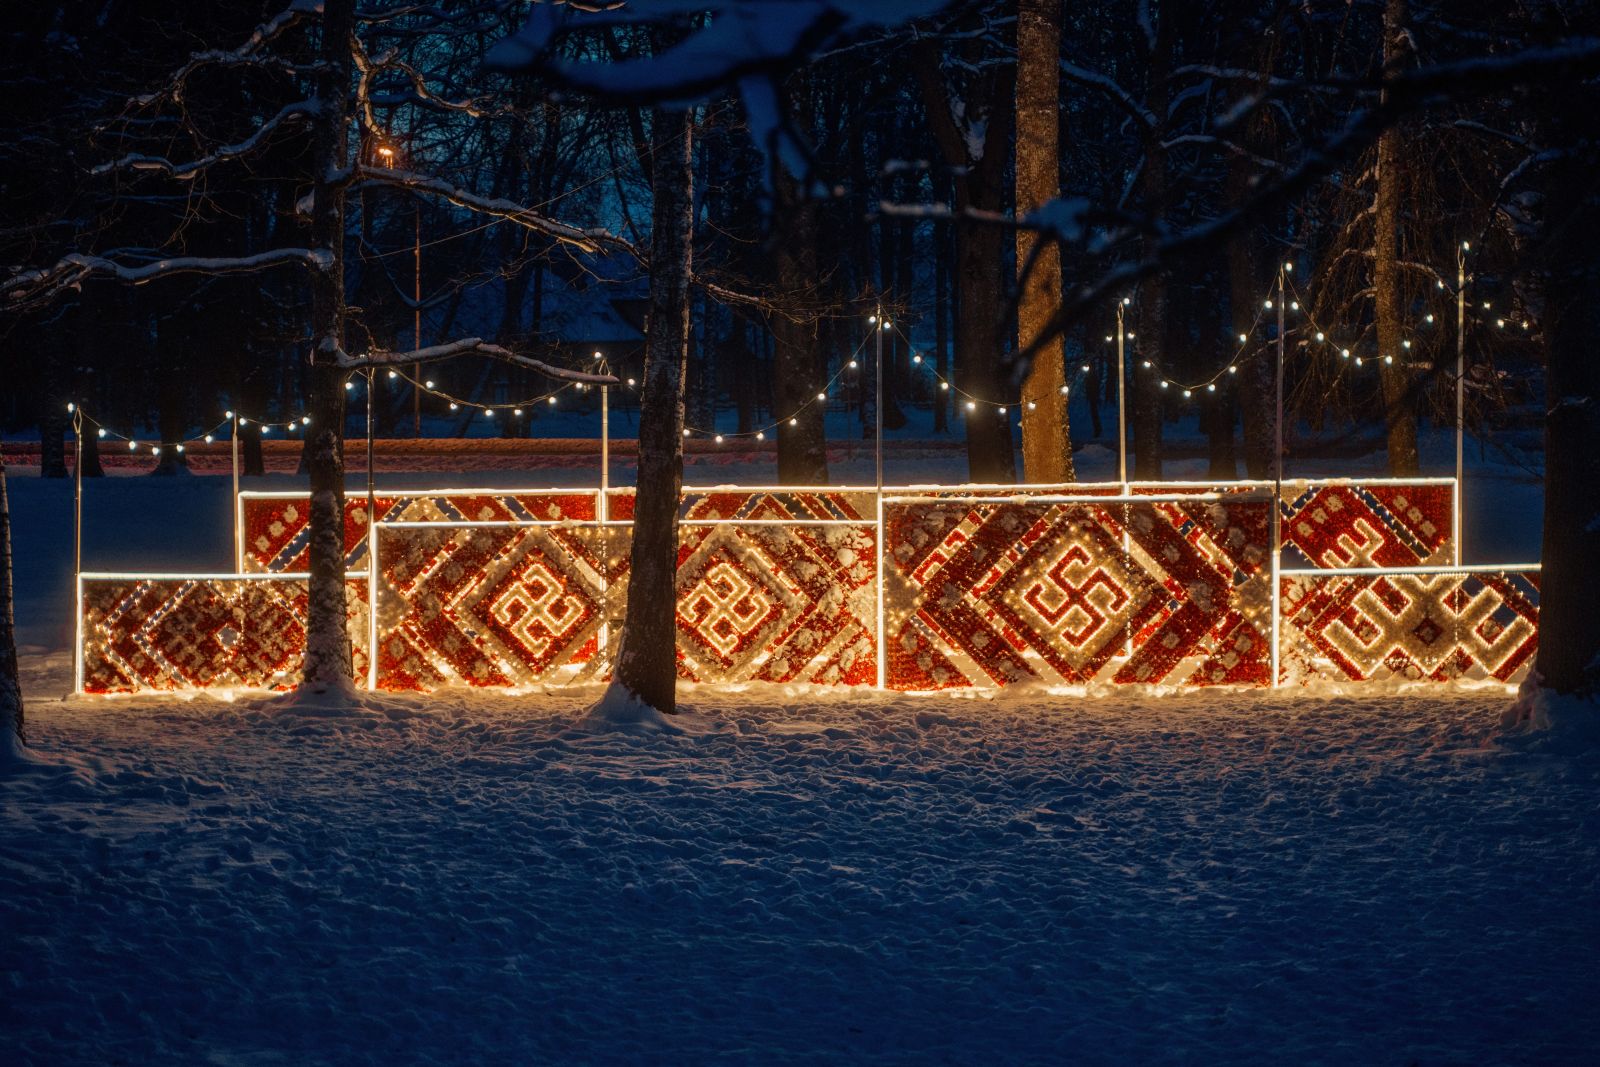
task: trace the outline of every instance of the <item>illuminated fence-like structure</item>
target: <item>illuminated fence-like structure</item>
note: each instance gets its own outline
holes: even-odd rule
[[[905,691],[1044,685],[1262,686],[1320,681],[1514,682],[1530,665],[1537,641],[1537,567],[1461,567],[1455,539],[1459,493],[1454,479],[1259,482],[859,488],[685,488],[680,514],[677,595],[679,676],[688,681],[877,686]],[[611,672],[626,602],[633,499],[632,489],[470,489],[379,492],[347,496],[344,534],[356,674],[375,689],[427,691],[442,686],[510,687],[601,681]],[[294,682],[304,645],[308,499],[298,493],[243,493],[237,498],[237,575],[83,575],[80,584],[79,688],[91,692],[220,688],[281,688]]]
[[[297,684],[305,648],[308,578],[305,574],[217,575],[144,575],[83,573],[79,581],[78,688],[84,692],[101,693],[222,688],[283,689]],[[366,629],[368,585],[365,575],[352,574],[347,584],[348,620],[357,672],[367,669]]]

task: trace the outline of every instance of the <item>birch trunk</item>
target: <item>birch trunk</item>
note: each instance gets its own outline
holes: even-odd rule
[[[20,684],[14,625],[14,593],[10,525],[5,462],[0,455],[0,765],[17,755],[24,738],[24,707]]]
[[[312,244],[327,256],[311,274],[312,332],[311,423],[306,456],[310,480],[309,543],[310,587],[303,683],[315,687],[344,687],[352,684],[352,654],[346,614],[346,572],[344,556],[344,462],[343,458],[344,374],[336,364],[343,347],[344,301],[343,283],[344,169],[347,164],[348,94],[354,0],[325,0],[321,34],[321,64],[316,83],[321,107],[315,118]]]
[[[689,289],[693,211],[691,124],[686,112],[659,110],[655,113],[654,130],[657,147],[652,175],[653,210],[650,261],[650,292],[644,386],[640,412],[638,469],[628,599],[613,684],[649,707],[666,714],[675,713],[676,653],[676,601],[675,588],[679,511],[683,472],[684,381],[689,339]]]
[[[1015,201],[1018,217],[1037,209],[1059,195],[1059,104],[1060,0],[1019,0],[1016,117]],[[1071,447],[1064,358],[1064,337],[1058,336],[1037,351],[1021,392],[1021,420],[1024,481],[1035,483],[1061,483],[1075,481]],[[1019,229],[1016,235],[1016,258],[1019,275],[1018,344],[1023,350],[1037,338],[1060,305],[1062,282],[1059,246],[1053,238],[1042,242],[1035,231]]]
[[[1600,688],[1600,510],[1594,490],[1600,481],[1600,304],[1600,189],[1589,161],[1600,142],[1600,97],[1591,87],[1574,98],[1553,86],[1543,96],[1542,142],[1574,147],[1546,173],[1542,244],[1531,258],[1541,266],[1544,306],[1541,325],[1547,344],[1544,504],[1538,652],[1535,667],[1543,686],[1560,693],[1594,695]]]

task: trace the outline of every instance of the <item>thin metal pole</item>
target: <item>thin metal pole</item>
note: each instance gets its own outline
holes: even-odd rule
[[[373,524],[378,518],[374,513],[378,504],[378,492],[373,487],[373,369],[369,365],[366,369],[366,564],[370,570],[373,560]]]
[[[884,689],[887,683],[887,653],[885,625],[884,551],[883,402],[883,344],[884,324],[882,305],[877,308],[874,324],[876,336],[875,353],[875,450],[876,469],[875,516],[876,521],[875,540],[876,629],[877,688]]]
[[[875,325],[876,334],[875,357],[876,376],[875,387],[875,443],[876,485],[880,495],[884,484],[883,467],[884,452],[883,431],[884,378],[883,373],[883,338],[885,326],[882,307],[878,306]]]
[[[414,303],[413,344],[414,350],[421,350],[421,245],[420,200],[415,202],[414,273]],[[413,363],[413,395],[414,437],[421,438],[420,396],[421,390],[420,384],[421,380],[420,363]]]
[[[239,417],[237,411],[229,413],[232,426],[231,445],[232,491],[232,507],[234,528],[235,562],[235,572],[243,572],[243,536],[240,504]]]
[[[1117,380],[1118,412],[1118,481],[1123,483],[1125,493],[1128,485],[1126,445],[1125,374],[1125,309],[1128,303],[1128,297],[1118,303],[1116,311]]]
[[[1454,562],[1459,565],[1464,557],[1462,542],[1463,531],[1462,506],[1464,495],[1464,380],[1465,358],[1464,334],[1465,284],[1465,256],[1469,246],[1464,241],[1458,251],[1457,324],[1457,357],[1455,401],[1455,463],[1456,493],[1453,534]]]
[[[609,385],[601,385],[601,405],[602,425],[600,487],[599,518],[602,522],[607,521],[609,512],[607,497],[609,486]],[[609,364],[603,359],[600,364],[601,373],[610,374]]]
[[[374,415],[374,369],[369,367],[366,372],[366,484],[367,506],[366,568],[368,573],[368,594],[367,613],[368,657],[367,682],[369,690],[376,689],[377,637],[378,551],[375,506],[375,475],[373,431]]]
[[[1281,499],[1281,485],[1283,474],[1284,446],[1284,392],[1285,348],[1285,308],[1284,303],[1285,285],[1284,270],[1280,265],[1277,281],[1276,403],[1275,428],[1276,435],[1274,472],[1275,488],[1275,499]]]
[[[1271,539],[1272,543],[1271,578],[1272,631],[1270,653],[1271,687],[1276,688],[1280,685],[1281,657],[1281,591],[1282,491],[1284,448],[1284,382],[1285,360],[1285,264],[1280,264],[1277,279],[1276,319],[1277,323],[1276,354],[1276,372],[1274,489],[1271,519]]]
[[[82,573],[82,443],[83,421],[81,406],[75,406],[73,413],[73,428],[75,437],[74,454],[74,571],[76,577]]]

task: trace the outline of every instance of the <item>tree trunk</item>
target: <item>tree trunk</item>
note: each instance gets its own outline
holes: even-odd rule
[[[949,325],[954,310],[949,291],[951,230],[939,223],[932,226],[932,238],[935,248],[934,276],[935,280],[935,310],[934,370],[940,380],[948,378]],[[932,430],[937,434],[948,430],[948,410],[946,393],[936,383],[932,386]]]
[[[344,301],[343,274],[344,197],[351,58],[349,40],[353,22],[354,0],[324,0],[321,39],[321,69],[317,75],[317,96],[322,104],[315,117],[312,246],[326,253],[326,260],[311,272],[312,330],[311,419],[307,453],[310,480],[309,535],[310,585],[303,684],[314,687],[349,687],[352,683],[352,652],[347,622],[344,547],[344,463],[343,459],[344,373],[336,364],[343,349]]]
[[[981,483],[1010,483],[1015,481],[1015,457],[1009,418],[999,414],[994,405],[1004,403],[998,372],[1006,316],[1000,273],[1003,262],[1003,233],[997,226],[967,225],[957,230],[956,273],[958,312],[954,333],[957,386],[976,400],[974,409],[960,408],[965,420],[970,480]],[[992,68],[988,76],[962,105],[963,121],[969,123],[976,104],[986,117],[980,156],[974,160],[969,135],[977,130],[956,125],[950,92],[941,74],[938,51],[929,41],[921,44],[913,62],[935,136],[947,164],[959,169],[954,178],[956,208],[1001,213],[1004,208],[1003,172],[1015,109],[1011,67]]]
[[[66,369],[67,357],[62,339],[52,337],[45,346],[45,408],[40,420],[41,448],[41,476],[47,478],[64,478],[68,474],[65,458],[65,435],[68,417],[65,406],[69,398]]]
[[[783,420],[776,426],[778,479],[780,484],[817,486],[828,484],[824,404],[808,403],[819,391],[820,335],[816,319],[795,321],[780,309],[773,317],[775,415]],[[774,173],[777,196],[774,230],[777,285],[782,293],[810,303],[817,291],[818,273],[817,240],[820,205],[786,175]],[[796,425],[789,425],[789,417],[795,412]]]
[[[1554,85],[1542,92],[1540,141],[1572,148],[1545,173],[1542,244],[1537,250],[1545,303],[1541,324],[1547,344],[1544,507],[1538,650],[1535,668],[1543,686],[1560,693],[1593,695],[1600,684],[1600,546],[1600,507],[1594,489],[1600,482],[1600,305],[1595,298],[1600,289],[1600,193],[1590,161],[1600,140],[1600,93],[1587,86],[1574,93]]]
[[[1378,355],[1386,361],[1378,364],[1385,420],[1389,473],[1395,476],[1414,476],[1419,470],[1416,417],[1411,372],[1403,358],[1400,278],[1397,264],[1400,221],[1402,129],[1391,125],[1380,137],[1377,147],[1374,255],[1374,277]],[[1385,70],[1397,70],[1409,51],[1405,35],[1406,0],[1387,0],[1383,20],[1383,55]]]
[[[692,130],[687,113],[660,109],[653,118],[656,147],[652,177],[653,209],[650,260],[650,295],[644,385],[640,416],[638,466],[628,599],[613,686],[662,713],[675,713],[676,652],[676,573],[678,521],[683,472],[682,431],[684,412],[683,386],[689,334],[689,297],[693,220]]]
[[[24,742],[24,706],[19,677],[19,667],[15,642],[13,569],[8,498],[4,458],[0,455],[0,765],[12,759]]]
[[[1059,108],[1060,0],[1019,0],[1017,38],[1015,201],[1019,218],[1059,196]],[[1061,483],[1075,481],[1070,439],[1063,338],[1059,335],[1036,352],[1021,391],[1021,424],[1024,480],[1031,483]],[[1059,244],[1052,238],[1042,241],[1034,230],[1016,230],[1016,256],[1020,290],[1017,313],[1019,349],[1025,349],[1037,338],[1060,305],[1062,282]]]
[[[1172,43],[1172,13],[1151,5],[1156,28],[1149,59],[1146,105],[1156,124],[1146,132],[1144,148],[1145,157],[1140,182],[1140,199],[1145,213],[1160,227],[1167,209],[1166,151],[1163,145],[1170,92],[1167,79]],[[1159,481],[1162,476],[1163,428],[1163,391],[1154,374],[1132,374],[1133,477],[1138,480]],[[1143,282],[1139,296],[1135,353],[1171,368],[1178,354],[1163,350],[1167,316],[1166,272],[1157,272]],[[1158,233],[1149,232],[1142,239],[1145,258],[1156,259],[1161,238]],[[1130,366],[1138,362],[1130,357]]]

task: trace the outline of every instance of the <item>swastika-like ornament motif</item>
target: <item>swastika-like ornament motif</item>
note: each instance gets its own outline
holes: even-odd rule
[[[888,685],[912,690],[1041,682],[1053,684],[1117,683],[1262,684],[1269,678],[1271,607],[1267,574],[1271,500],[1242,499],[1118,503],[922,502],[886,505]]]
[[[609,640],[614,639],[626,593],[627,530],[589,526],[394,526],[379,527],[380,586],[377,607],[377,686],[386,690],[431,689],[444,685],[515,687],[553,680],[596,680],[609,668]]]

